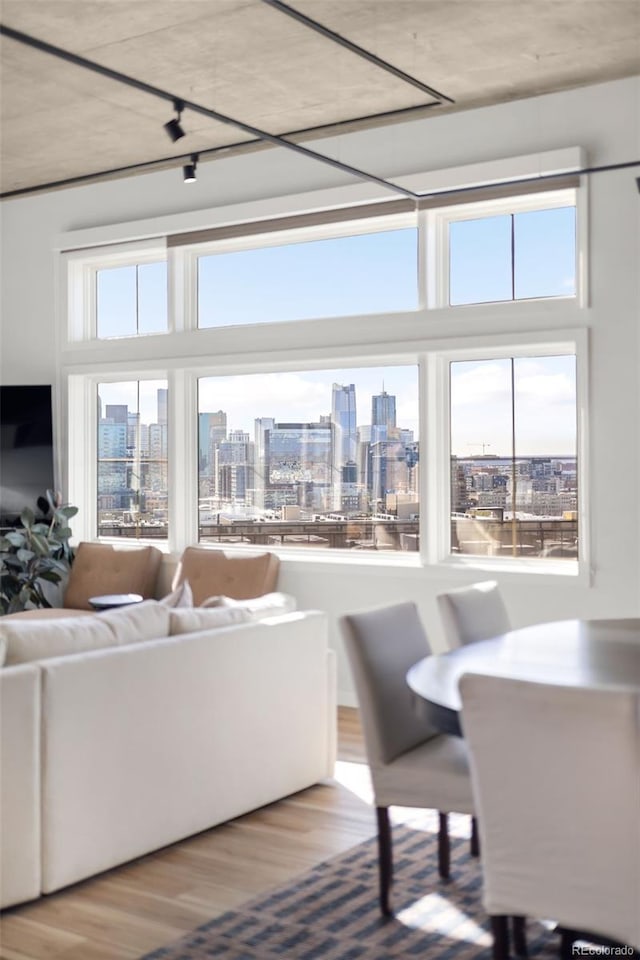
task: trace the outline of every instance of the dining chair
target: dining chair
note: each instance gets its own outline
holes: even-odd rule
[[[449,878],[449,854],[448,811],[473,814],[474,810],[465,742],[460,738],[441,734],[419,716],[406,680],[407,671],[417,661],[430,654],[428,643],[415,603],[406,602],[371,611],[342,617],[341,624],[358,699],[368,762],[370,767],[377,814],[380,890],[380,905],[383,915],[390,915],[389,895],[393,876],[392,842],[389,807],[398,806],[435,809],[439,811],[438,866],[440,877]],[[475,852],[475,823],[472,830],[472,852]]]
[[[454,649],[467,644],[486,639],[508,632],[511,628],[508,614],[496,580],[491,580],[452,590],[438,595],[436,599],[444,628],[448,647]]]
[[[573,941],[580,939],[612,940],[640,950],[640,692],[599,688],[580,688],[468,674],[460,679],[463,731],[469,746],[471,771],[481,839],[484,905],[492,920],[494,960],[506,960],[509,954],[508,915],[555,920],[560,927],[562,957],[571,957]]]

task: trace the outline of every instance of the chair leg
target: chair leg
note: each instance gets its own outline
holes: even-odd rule
[[[471,819],[470,855],[474,857],[479,857],[480,853],[479,844],[479,837],[476,817],[474,815]]]
[[[526,935],[526,917],[522,916],[512,916],[512,923],[514,950],[517,957],[523,957],[528,957]]]
[[[448,813],[439,812],[438,852],[438,866],[439,874],[442,879],[449,879],[450,873],[450,848],[448,826]]]
[[[509,960],[509,936],[508,917],[501,915],[492,915],[490,918],[491,928],[493,939],[493,960]]]
[[[561,960],[571,960],[573,953],[573,945],[576,939],[577,939],[575,931],[565,928],[560,928],[560,951],[559,951]]]
[[[381,912],[385,916],[390,916],[392,913],[389,902],[389,897],[393,876],[392,841],[388,807],[376,807],[378,831],[379,875],[379,883],[380,887],[379,898]]]

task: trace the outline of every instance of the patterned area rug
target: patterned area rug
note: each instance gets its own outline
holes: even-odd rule
[[[416,958],[423,960],[491,960],[491,939],[481,901],[481,874],[479,861],[469,856],[469,844],[466,839],[451,837],[451,879],[445,883],[438,878],[436,836],[422,829],[401,825],[393,828],[395,873],[392,901],[395,916],[385,921],[378,912],[377,842],[375,837],[316,867],[287,885],[250,901],[244,906],[219,916],[173,944],[147,954],[144,960],[333,960],[394,960]],[[559,938],[537,923],[527,923],[529,955],[536,960],[558,960]]]

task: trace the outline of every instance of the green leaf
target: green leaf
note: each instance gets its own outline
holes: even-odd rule
[[[67,519],[69,519],[74,516],[78,514],[78,508],[74,506],[66,505],[57,509],[56,513]]]
[[[56,584],[60,583],[62,579],[60,573],[52,569],[53,570],[44,571],[39,574],[39,579]]]
[[[25,535],[17,531],[11,531],[6,534],[4,539],[8,541],[12,546],[20,548],[25,544],[26,540]]]
[[[32,539],[32,545],[36,553],[42,556],[48,556],[49,552],[49,545],[46,539],[38,534],[33,534]]]
[[[35,554],[30,550],[22,548],[17,551],[16,557],[21,563],[26,564],[34,558]]]
[[[35,515],[33,511],[29,508],[25,508],[21,514],[21,521],[25,528],[28,529],[32,526],[35,520]]]

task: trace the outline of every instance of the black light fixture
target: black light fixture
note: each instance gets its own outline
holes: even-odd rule
[[[187,164],[183,166],[183,176],[185,184],[195,182],[197,178],[196,173],[197,163],[199,158],[199,154],[191,154],[191,163]]]
[[[640,191],[640,177],[638,177],[637,179],[636,177],[636,182],[639,193]]]
[[[184,109],[184,104],[182,100],[176,99],[174,102],[174,108],[178,116],[164,124],[164,128],[172,141],[175,142],[185,136],[185,132],[181,125],[180,121],[181,115]]]

